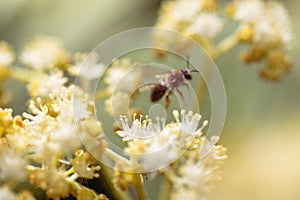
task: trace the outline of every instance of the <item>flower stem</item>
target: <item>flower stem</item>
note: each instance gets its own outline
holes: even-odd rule
[[[119,190],[116,189],[111,181],[113,177],[113,173],[111,169],[105,165],[101,164],[101,175],[100,175],[105,181],[108,186],[110,191],[114,198],[114,199],[119,200],[129,200],[130,198],[130,194],[129,196],[128,192],[123,192]]]
[[[72,166],[69,170],[64,173],[67,177],[68,176],[74,173],[75,171],[73,167]]]
[[[141,175],[139,174],[134,174],[134,185],[136,189],[138,198],[140,200],[146,200],[148,199],[146,193],[146,191],[143,184],[143,179]]]
[[[233,33],[227,37],[220,42],[219,43],[216,47],[211,50],[210,55],[213,60],[217,59],[217,58],[231,49],[236,45],[237,45],[238,41],[237,38],[236,33]]]
[[[107,90],[100,90],[96,92],[95,96],[95,100],[102,99],[108,97],[110,97],[111,93]]]
[[[161,187],[160,185],[160,190],[158,191],[160,191],[158,196],[158,200],[168,200],[170,195],[171,185],[171,183],[165,176],[162,180]]]
[[[127,159],[119,155],[113,151],[108,148],[106,150],[105,148],[104,154],[113,160],[113,161],[118,162],[122,162],[127,165],[131,165],[131,162]]]
[[[15,79],[23,82],[27,82],[31,80],[34,75],[35,77],[38,73],[32,70],[20,67],[12,67],[11,70],[11,77]]]

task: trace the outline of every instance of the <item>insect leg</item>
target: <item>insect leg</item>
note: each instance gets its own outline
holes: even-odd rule
[[[177,88],[176,89],[177,93],[178,92],[184,103],[186,106],[186,103],[183,95],[181,91]]]
[[[189,86],[186,82],[181,83],[186,87],[189,92],[190,87]]]
[[[166,95],[165,100],[166,105],[165,106],[166,111],[169,107],[171,102],[170,97],[170,95],[173,93],[171,92],[173,91],[169,90]]]

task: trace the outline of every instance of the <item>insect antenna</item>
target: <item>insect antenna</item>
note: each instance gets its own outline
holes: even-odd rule
[[[190,65],[188,64],[190,64],[189,59],[189,55],[187,55],[187,69],[190,69]],[[195,69],[190,71],[191,73],[194,72],[198,72],[200,71]]]
[[[189,64],[189,55],[187,55],[187,69],[190,69]]]

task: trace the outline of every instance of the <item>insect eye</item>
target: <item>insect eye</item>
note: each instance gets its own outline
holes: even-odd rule
[[[192,76],[190,74],[186,74],[184,75],[185,79],[190,80],[192,79]]]

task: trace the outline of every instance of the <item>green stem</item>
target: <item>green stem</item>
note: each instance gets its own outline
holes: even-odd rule
[[[137,193],[138,197],[139,200],[145,200],[149,199],[147,197],[145,188],[144,188],[142,176],[139,174],[135,174],[134,177],[135,180],[134,183]]]
[[[108,186],[110,191],[114,198],[114,199],[119,200],[127,200],[131,199],[129,193],[127,192],[123,192],[119,190],[116,189],[113,184],[111,180],[112,180],[114,175],[113,174],[112,170],[105,165],[101,164],[101,176],[105,181]]]
[[[119,155],[113,151],[108,148],[106,148],[104,152],[104,154],[110,158],[114,161],[117,162],[122,162],[126,165],[131,165],[131,164],[130,160],[127,159]]]
[[[28,69],[20,67],[12,67],[11,70],[11,77],[17,80],[24,82],[28,82],[33,78],[31,77],[37,76],[38,72],[37,72],[33,70]]]
[[[236,46],[238,42],[237,38],[236,33],[233,33],[227,37],[220,42],[219,43],[216,47],[211,50],[210,55],[214,61],[215,60],[217,59],[217,58],[231,49],[235,46]]]
[[[107,90],[100,90],[96,92],[95,96],[95,100],[106,98],[111,96],[111,92],[110,92]]]
[[[71,167],[69,170],[64,173],[67,177],[68,176],[74,173],[75,172],[74,167]]]
[[[160,191],[158,196],[158,200],[168,200],[170,195],[171,187],[171,183],[165,176],[162,180],[161,187],[160,185],[160,190],[158,191]]]

